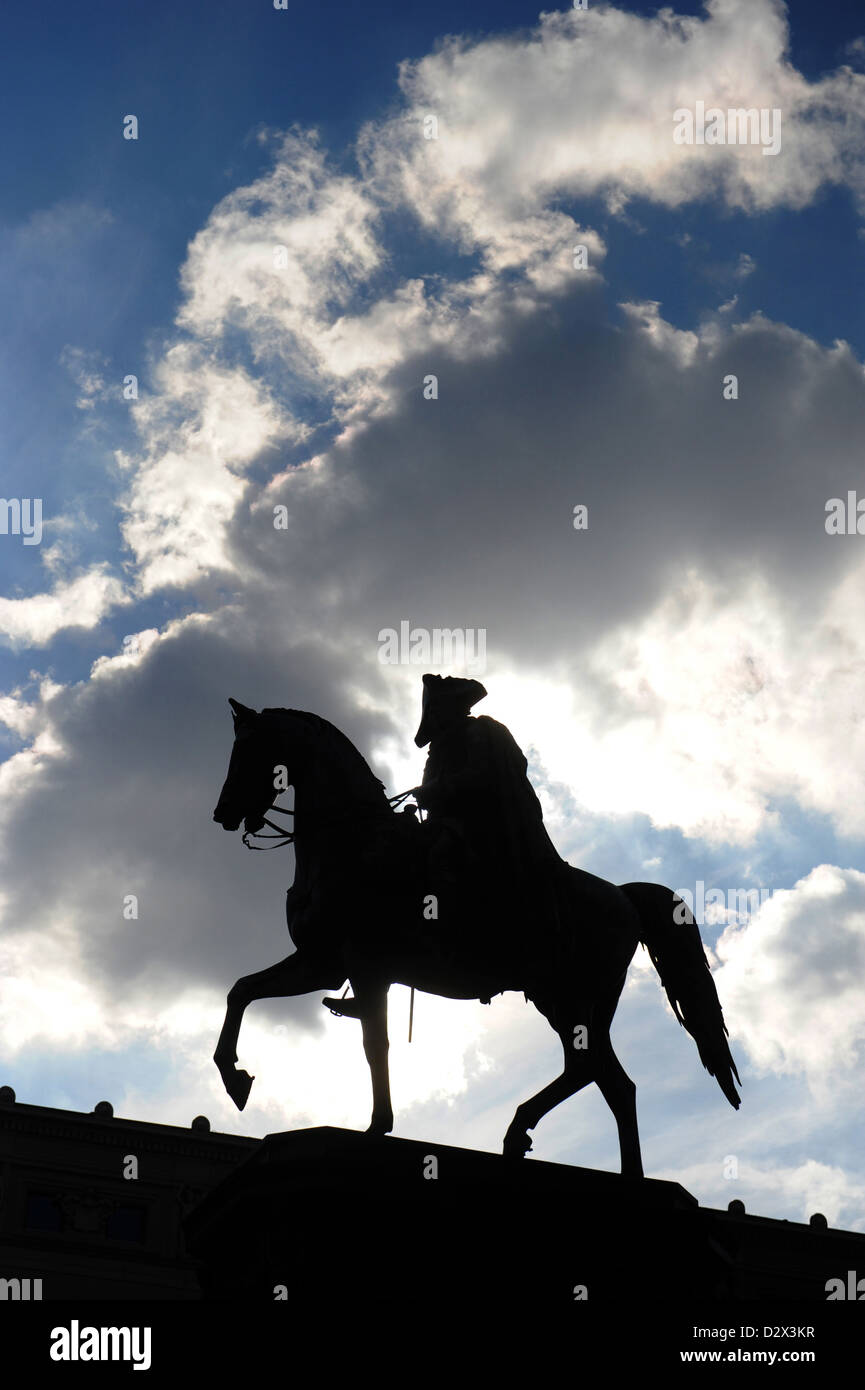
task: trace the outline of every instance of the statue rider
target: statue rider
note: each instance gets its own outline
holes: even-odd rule
[[[527,776],[527,761],[507,727],[488,716],[472,717],[471,710],[488,692],[475,679],[424,674],[421,722],[414,740],[418,747],[430,746],[422,782],[411,794],[427,816],[422,828],[425,844],[426,880],[422,892],[435,894],[438,906],[435,934],[444,948],[482,966],[494,938],[497,958],[520,955],[523,962],[539,948],[549,950],[549,934],[544,948],[537,937],[558,930],[556,881],[564,865],[544,827],[541,804]],[[334,1012],[355,1014],[351,1000],[326,1000]]]
[[[551,884],[562,862],[544,827],[541,804],[527,776],[527,761],[507,727],[488,716],[472,717],[471,710],[488,692],[476,679],[423,675],[422,719],[415,740],[418,747],[430,746],[422,783],[413,793],[419,806],[427,812],[428,872],[433,891],[438,890],[445,934],[449,915],[457,918],[461,938],[482,948],[485,937],[496,936],[500,944],[530,941],[539,924],[539,917],[556,913]]]

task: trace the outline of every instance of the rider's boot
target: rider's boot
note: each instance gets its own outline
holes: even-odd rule
[[[332,1013],[338,1016],[352,1017],[357,1019],[361,1018],[361,1010],[356,998],[342,998],[324,997],[321,1004],[330,1009]]]

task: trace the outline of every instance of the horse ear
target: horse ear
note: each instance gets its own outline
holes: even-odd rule
[[[255,717],[256,712],[230,697],[228,701],[232,709],[235,725],[250,720]]]

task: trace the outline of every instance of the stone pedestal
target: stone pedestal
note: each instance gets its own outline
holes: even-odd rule
[[[702,1219],[696,1200],[676,1183],[628,1179],[613,1174],[530,1160],[507,1160],[498,1155],[331,1128],[319,1128],[273,1135],[186,1218],[189,1251],[198,1261],[203,1292],[208,1299],[274,1301],[284,1295],[297,1309],[386,1304],[391,1309],[519,1315],[572,1308],[582,1302],[626,1305],[646,1299],[718,1298],[733,1291],[731,1261]]]

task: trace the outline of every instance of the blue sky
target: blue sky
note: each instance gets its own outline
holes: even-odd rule
[[[615,1043],[637,1082],[648,1173],[680,1179],[704,1201],[800,1219],[819,1207],[836,1223],[865,1230],[858,1075],[865,1048],[861,606],[865,540],[825,534],[824,502],[865,484],[862,468],[865,30],[856,5],[723,0],[668,12],[631,4],[540,12],[530,4],[270,7],[192,2],[181,7],[44,6],[3,17],[0,96],[6,174],[0,192],[0,455],[3,496],[43,498],[43,543],[0,535],[0,744],[4,836],[0,1070],[24,1101],[91,1108],[104,1094],[121,1114],[261,1133],[302,1123],[366,1124],[367,1076],[353,1025],[323,1017],[316,998],[256,1006],[246,1025],[257,1090],[239,1118],[208,1061],[227,986],[285,953],[283,856],[248,856],[209,822],[230,749],[225,698],[318,710],[346,730],[394,791],[419,780],[423,763],[413,746],[421,670],[378,662],[377,632],[400,621],[488,631],[487,705],[526,748],[556,844],[571,861],[612,880],[774,890],[771,904],[747,921],[720,913],[703,924],[745,1089],[739,1114],[726,1107],[639,960],[617,1017]],[[393,990],[396,1132],[496,1149],[515,1105],[553,1074],[558,1042],[518,999],[484,1008],[422,998],[411,1050],[404,1043],[405,992]],[[781,109],[782,151],[673,147],[672,109],[697,102]],[[549,1117],[534,1136],[538,1156],[616,1168],[614,1130],[601,1098],[584,1092]],[[123,894],[140,896],[139,922],[119,919]],[[575,242],[588,245],[588,274],[569,264]],[[736,373],[740,399],[722,401],[721,379]],[[721,1175],[727,1154],[742,1158],[736,1185]],[[590,506],[587,532],[571,527],[576,502]],[[440,138],[424,142],[420,123],[435,111]],[[289,508],[287,533],[270,524],[275,503]],[[423,401],[426,373],[439,376],[439,400]],[[289,247],[289,272],[274,268],[273,246]],[[139,139],[122,139],[126,114],[139,117]],[[139,378],[138,400],[121,397],[127,373]]]

